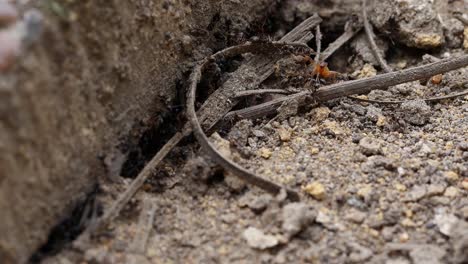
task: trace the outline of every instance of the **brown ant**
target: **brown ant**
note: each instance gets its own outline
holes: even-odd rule
[[[309,55],[296,55],[295,57],[294,55],[294,60],[298,63],[302,63],[308,66],[309,66],[313,67],[310,73],[311,77],[322,78],[326,80],[328,80],[335,81],[339,73],[335,71],[331,71],[328,67],[328,65],[326,62],[322,62],[316,63],[315,62]]]

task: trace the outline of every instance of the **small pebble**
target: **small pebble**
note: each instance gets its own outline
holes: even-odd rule
[[[318,200],[322,200],[325,198],[326,194],[325,188],[321,183],[316,181],[308,184],[301,189],[310,195],[314,198]]]
[[[311,207],[304,203],[290,203],[283,207],[282,212],[282,229],[285,234],[290,238],[302,231],[306,226],[314,221],[316,216],[316,213]]]
[[[433,221],[436,225],[441,233],[447,236],[451,236],[453,227],[457,224],[459,220],[455,215],[446,213],[444,212],[439,212],[434,216],[434,220]]]
[[[461,183],[462,188],[466,190],[468,190],[468,178],[465,178]]]
[[[273,198],[271,195],[267,194],[264,194],[257,197],[254,197],[250,202],[249,200],[248,206],[251,210],[257,213],[259,213],[265,210],[270,203],[272,202]]]
[[[380,154],[382,151],[382,147],[380,143],[375,139],[367,137],[363,137],[359,142],[359,145],[360,149],[363,154],[368,156]]]
[[[454,182],[458,180],[459,179],[459,175],[456,172],[452,171],[448,171],[444,173],[444,177],[450,182]]]
[[[452,186],[448,187],[445,191],[444,196],[448,197],[453,198],[457,196],[458,196],[458,189],[456,188],[457,187]]]
[[[278,245],[280,240],[276,237],[272,235],[268,235],[264,234],[264,232],[256,228],[252,227],[248,227],[243,233],[243,236],[249,246],[256,249],[260,249],[262,250],[274,247]]]
[[[287,129],[283,127],[280,127],[278,130],[278,134],[281,141],[286,142],[291,140],[291,132]]]
[[[272,151],[270,149],[263,147],[259,149],[258,154],[260,156],[265,159],[269,159],[271,157],[272,153]]]
[[[323,121],[326,120],[331,112],[331,110],[327,107],[319,107],[312,109],[307,115],[309,118],[310,116],[311,121],[317,122],[318,123]]]
[[[352,209],[345,215],[345,219],[351,222],[359,224],[363,222],[366,217],[366,213],[360,211],[355,209]]]

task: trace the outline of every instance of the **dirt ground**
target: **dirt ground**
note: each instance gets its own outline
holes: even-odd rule
[[[58,229],[60,234],[34,255],[30,262],[42,263],[328,263],[468,263],[468,96],[428,103],[418,99],[449,94],[467,89],[468,71],[466,67],[443,75],[441,81],[427,80],[398,85],[383,91],[374,91],[360,97],[377,100],[407,100],[400,104],[385,104],[362,102],[349,98],[336,99],[317,106],[307,106],[292,114],[286,111],[256,120],[242,120],[212,135],[211,140],[230,158],[255,173],[299,192],[301,196],[300,202],[290,202],[281,194],[275,197],[246,184],[214,165],[199,149],[192,137],[176,147],[114,222],[90,240],[85,237],[67,238],[70,226],[89,224],[123,192],[149,157],[140,154],[157,142],[159,147],[175,128],[156,133],[155,128],[137,134],[141,136],[136,150],[129,148],[122,159],[114,155],[105,162],[107,170],[102,172],[97,190],[72,218],[76,221]],[[435,1],[411,0],[397,6],[394,1],[382,1],[368,9],[378,45],[392,69],[399,70],[427,63],[430,59],[425,53],[440,58],[459,56],[468,50],[468,27],[455,17],[453,10],[458,10],[463,15],[468,9],[466,1]],[[309,1],[293,0],[282,3],[277,10],[270,10],[267,34],[276,39],[283,35],[295,25],[317,11],[322,18],[323,49],[343,32],[344,25],[355,11],[359,15],[360,1]],[[341,73],[343,79],[363,78],[382,73],[381,68],[368,47],[365,36],[362,31],[328,60],[330,68]],[[222,66],[223,71],[233,71],[243,60],[239,58]],[[275,96],[268,95],[245,100],[241,105],[268,100]],[[205,80],[199,90],[207,90],[221,81]],[[273,76],[263,86],[278,88],[279,80]],[[181,111],[171,122],[184,122]],[[223,80],[227,72],[211,77]],[[241,43],[244,39],[240,37],[229,44]],[[266,36],[257,30],[252,35]],[[214,51],[228,43],[221,43]],[[158,125],[156,130],[165,130]]]

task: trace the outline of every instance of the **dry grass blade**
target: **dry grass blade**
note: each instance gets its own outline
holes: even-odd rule
[[[374,33],[372,27],[369,22],[367,15],[367,2],[366,0],[362,0],[362,16],[365,30],[367,38],[371,48],[372,53],[379,63],[384,71],[388,73],[393,71],[392,70],[388,65],[381,55],[379,51],[379,49],[374,39]]]
[[[320,62],[321,44],[322,36],[320,28],[320,25],[317,25],[316,28],[316,33],[315,37],[316,43],[316,52],[314,60],[314,61],[317,66]]]
[[[352,38],[361,30],[363,26],[362,25],[359,21],[355,21],[351,20],[352,21],[347,22],[345,26],[345,30],[343,34],[330,44],[328,46],[322,53],[321,56],[322,61],[325,61],[333,54],[342,46],[346,43]]]
[[[292,92],[286,90],[280,89],[259,89],[255,90],[248,90],[236,93],[235,98],[239,98],[244,97],[256,95],[269,94],[291,94]]]
[[[400,104],[405,103],[412,100],[422,100],[426,102],[435,102],[443,100],[452,99],[466,95],[468,95],[468,90],[460,92],[443,96],[433,97],[420,99],[418,98],[414,99],[400,100],[383,100],[367,99],[350,96],[348,97],[354,100],[370,103],[385,104]],[[466,83],[464,83],[460,85],[465,86],[468,82],[464,82]]]

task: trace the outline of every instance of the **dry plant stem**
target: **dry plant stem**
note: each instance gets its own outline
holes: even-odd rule
[[[346,43],[359,32],[362,28],[362,24],[350,21],[346,23],[344,33],[333,42],[322,52],[321,57],[322,61],[325,61],[333,54],[342,46]]]
[[[239,98],[244,97],[256,95],[269,94],[292,94],[289,91],[281,89],[259,89],[255,90],[248,90],[241,92],[236,93],[235,98]]]
[[[318,65],[320,61],[321,45],[322,35],[320,29],[320,25],[317,25],[316,28],[315,41],[316,39],[316,54],[314,60],[315,64]]]
[[[237,92],[233,88],[239,85],[247,87],[247,81],[252,83],[252,80],[243,80],[242,76],[246,71],[259,70],[261,74],[259,78],[254,81],[257,86],[267,78],[273,71],[273,65],[276,60],[254,57],[245,64],[237,71],[232,76],[230,86],[228,82],[217,90],[208,98],[200,109],[198,114],[204,121],[207,128],[213,127],[224,115],[228,113],[237,102],[234,100],[228,100]],[[181,139],[188,135],[193,131],[191,125],[186,125],[181,132],[176,133],[161,149],[143,169],[133,181],[104,214],[103,216],[85,230],[83,237],[86,237],[91,232],[102,227],[114,219],[147,179],[151,176],[152,172],[170,151],[179,143]],[[294,46],[304,46],[314,35],[309,31],[322,21],[318,15],[314,15],[304,21],[282,38],[279,42],[294,42]],[[231,47],[226,51],[226,55],[236,49]],[[285,46],[285,44],[277,44],[276,48]]]
[[[92,225],[88,228],[91,232],[99,228],[108,223],[116,217],[120,212],[123,208],[148,178],[151,176],[153,171],[157,166],[165,157],[180,141],[183,138],[191,133],[191,129],[186,128],[181,132],[177,133],[169,140],[143,169],[127,188],[124,193],[122,193],[109,209],[105,211],[104,215],[99,219],[97,220],[96,224]]]
[[[413,68],[383,74],[368,78],[344,82],[326,86],[319,89],[313,94],[308,91],[306,91],[279,98],[262,104],[239,110],[230,112],[225,118],[230,119],[237,117],[242,118],[256,118],[275,113],[277,108],[285,101],[302,98],[309,96],[313,96],[317,102],[322,102],[354,94],[364,94],[377,89],[385,89],[390,86],[428,78],[434,75],[443,73],[463,67],[468,66],[468,55],[464,55],[457,58],[440,60],[440,61]]]
[[[384,71],[388,73],[393,71],[392,70],[388,65],[381,55],[379,51],[379,49],[374,39],[374,33],[372,27],[369,22],[367,15],[367,2],[366,0],[362,0],[362,14],[365,32],[373,54]]]
[[[370,103],[385,104],[401,104],[409,101],[416,100],[422,100],[426,102],[435,102],[443,100],[452,99],[456,98],[461,96],[468,95],[468,90],[460,92],[443,96],[426,98],[425,99],[421,99],[415,98],[417,99],[397,100],[383,100],[367,99],[350,96],[348,97],[354,100]],[[465,84],[467,83],[463,84],[461,85],[467,85]]]
[[[146,249],[149,236],[151,232],[154,220],[157,207],[155,200],[148,197],[143,198],[143,204],[138,223],[138,227],[130,249],[131,253],[141,254],[145,254]]]
[[[275,183],[258,176],[252,173],[238,165],[223,157],[221,153],[209,142],[209,140],[203,131],[196,114],[195,109],[195,98],[197,85],[201,77],[201,72],[205,64],[200,65],[195,67],[190,80],[189,92],[187,98],[187,113],[189,121],[193,128],[195,137],[205,151],[217,164],[230,171],[236,176],[246,182],[254,185],[262,189],[275,195],[279,193],[284,187]],[[286,189],[289,198],[296,201],[299,200],[299,195],[294,191]]]
[[[219,88],[211,94],[209,99],[205,101],[198,111],[200,122],[205,131],[211,131],[218,121],[234,107],[238,103],[238,99],[235,99],[235,94],[242,91],[255,89],[274,72],[274,65],[281,55],[276,52],[271,52],[270,56],[254,56],[247,60],[240,66],[238,70],[231,74],[230,78]],[[313,38],[312,29],[322,21],[318,15],[314,15],[304,21],[278,41],[278,43],[291,42],[305,44]]]

